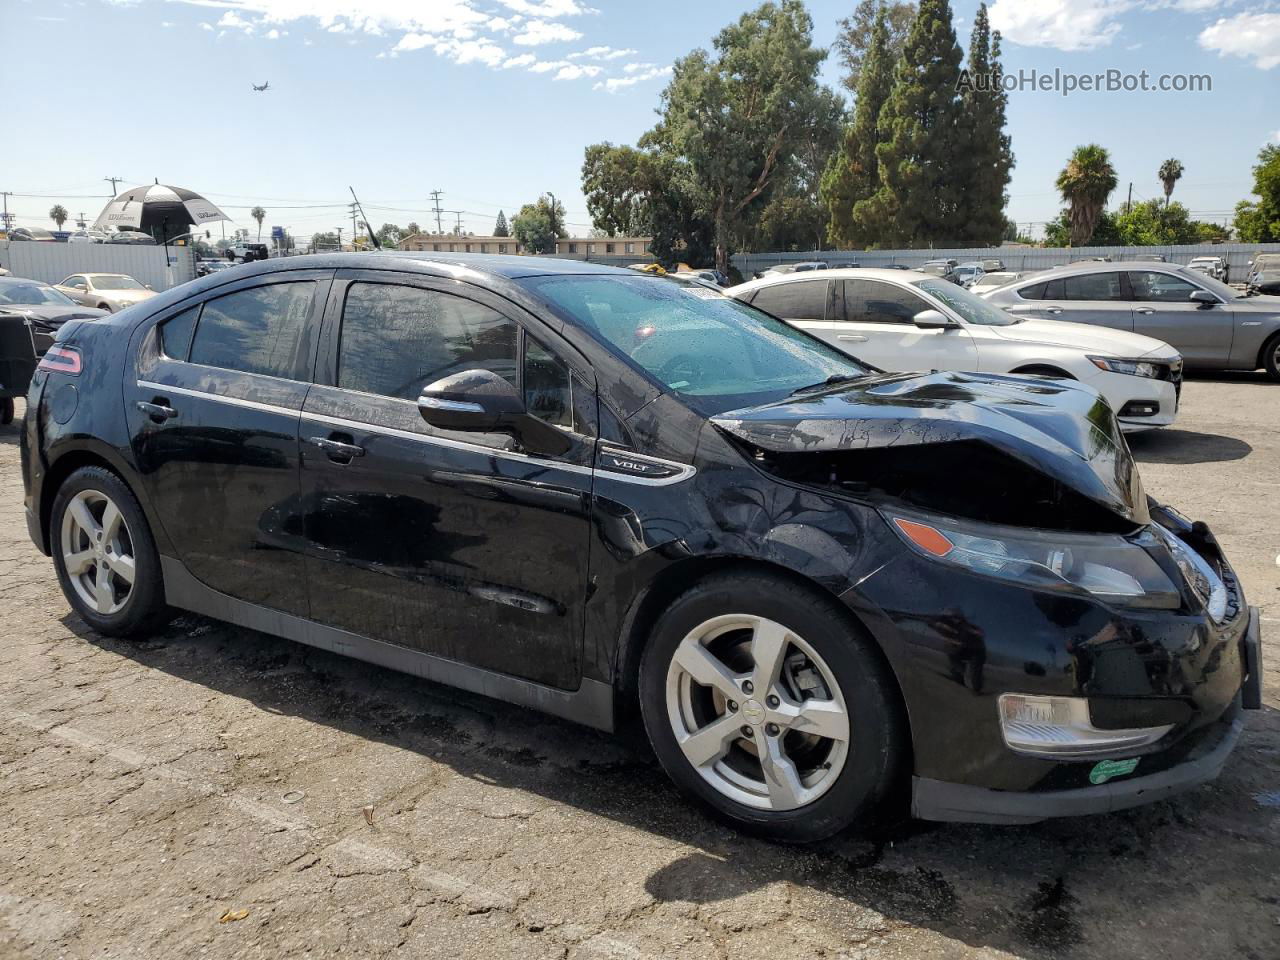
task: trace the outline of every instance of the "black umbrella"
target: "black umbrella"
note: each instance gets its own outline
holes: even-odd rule
[[[184,188],[157,184],[134,187],[121,193],[108,203],[94,224],[95,229],[130,228],[164,236],[187,231],[171,229],[192,224],[197,225],[232,220],[215,205],[200,195]]]

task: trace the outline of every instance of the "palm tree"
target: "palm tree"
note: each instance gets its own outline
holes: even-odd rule
[[[1117,177],[1106,150],[1099,145],[1090,144],[1076,148],[1068,162],[1057,178],[1056,187],[1069,207],[1070,237],[1072,247],[1086,244],[1091,237],[1108,198],[1117,185]]]
[[[258,225],[257,239],[259,243],[261,239],[261,231],[263,222],[266,216],[266,212],[264,208],[260,206],[254,206],[251,211],[251,217],[257,221]]]
[[[55,223],[59,231],[61,231],[64,223],[69,217],[68,211],[60,204],[56,204],[49,210],[49,216]]]
[[[1162,181],[1167,207],[1176,183],[1181,177],[1184,171],[1183,165],[1178,159],[1170,158],[1162,163],[1158,171],[1158,177]]]

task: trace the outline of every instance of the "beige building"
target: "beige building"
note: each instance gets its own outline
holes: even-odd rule
[[[571,237],[557,240],[555,254],[561,256],[589,257],[596,256],[633,256],[641,258],[650,258],[651,237],[603,237],[583,238]]]
[[[418,233],[404,239],[399,244],[400,250],[413,251],[496,254],[517,255],[525,252],[514,237],[435,235]]]

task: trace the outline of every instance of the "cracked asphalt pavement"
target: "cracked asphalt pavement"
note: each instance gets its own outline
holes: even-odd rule
[[[913,823],[875,841],[850,836],[809,850],[747,840],[711,822],[680,799],[635,737],[609,737],[529,712],[203,618],[187,616],[142,643],[103,639],[70,614],[48,561],[29,542],[23,522],[16,425],[0,427],[0,958],[294,957],[605,958],[1138,957],[1269,960],[1280,957],[1280,461],[1280,388],[1255,375],[1189,381],[1178,427],[1131,439],[1149,492],[1214,527],[1264,618],[1265,700],[1219,782],[1174,800],[1119,814],[1011,828]]]

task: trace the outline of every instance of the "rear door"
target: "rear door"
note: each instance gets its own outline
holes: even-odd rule
[[[1124,288],[1124,274],[1120,271],[1102,271],[1098,272],[1072,275],[1062,278],[1062,298],[1066,310],[1057,319],[1090,324],[1126,331],[1134,330],[1132,308]]]
[[[857,278],[844,280],[845,335],[862,338],[856,349],[848,351],[874,365],[890,371],[977,370],[979,365],[976,347],[968,331],[960,325],[947,329],[922,329],[914,324],[915,315],[926,310],[941,310],[938,306],[913,290],[887,281]]]
[[[260,276],[223,287],[202,300],[169,311],[157,324],[140,327],[131,349],[135,369],[126,378],[125,403],[134,457],[162,526],[188,570],[206,585],[238,599],[303,616],[308,612],[298,495],[298,418],[311,381],[321,313],[333,271],[298,270]]]
[[[1234,317],[1230,305],[1219,303],[1209,306],[1189,300],[1192,293],[1203,288],[1183,276],[1154,270],[1129,272],[1135,332],[1167,342],[1179,350],[1188,366],[1225,366],[1230,358],[1234,331]]]
[[[562,688],[577,688],[581,671],[581,642],[587,581],[595,428],[595,391],[589,368],[559,337],[509,302],[469,284],[371,271],[343,271],[331,297],[324,344],[325,367],[306,402],[302,418],[302,481],[313,619],[353,633]],[[496,372],[525,392],[527,410],[559,429],[565,449],[553,454],[521,450],[507,434],[439,430],[425,423],[415,403],[424,386],[450,374],[480,367]]]

